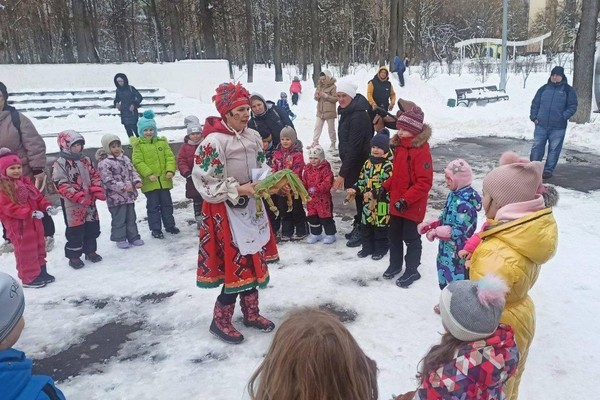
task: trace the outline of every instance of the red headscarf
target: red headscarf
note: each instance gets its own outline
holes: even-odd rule
[[[242,105],[250,105],[250,93],[239,83],[235,84],[231,83],[223,83],[216,89],[216,93],[212,98],[220,115],[224,117],[226,113],[235,108]]]

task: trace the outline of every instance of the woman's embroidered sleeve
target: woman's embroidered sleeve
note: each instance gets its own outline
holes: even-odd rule
[[[224,156],[224,152],[217,140],[209,138],[207,138],[197,148],[194,158],[194,166],[192,172],[193,181],[196,188],[206,202],[213,203],[220,203],[230,199],[236,204],[238,196],[237,188],[239,184],[234,178],[226,176],[226,160]]]

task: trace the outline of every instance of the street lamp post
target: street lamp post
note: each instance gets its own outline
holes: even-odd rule
[[[502,52],[501,56],[500,77],[500,90],[505,90],[507,81],[507,31],[508,9],[508,0],[503,0],[503,5],[502,28]]]

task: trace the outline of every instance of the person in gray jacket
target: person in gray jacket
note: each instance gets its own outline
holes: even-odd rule
[[[31,179],[42,192],[44,192],[43,188],[46,177],[44,170],[46,166],[46,147],[43,139],[31,121],[7,102],[9,96],[6,85],[0,81],[0,148],[5,147],[17,154],[22,161],[23,165],[23,175]],[[53,248],[55,228],[53,220],[49,214],[45,213],[42,222],[44,229],[44,235],[46,239],[46,250],[49,251]],[[13,251],[13,247],[3,228],[3,237],[5,241],[0,247],[0,254]]]

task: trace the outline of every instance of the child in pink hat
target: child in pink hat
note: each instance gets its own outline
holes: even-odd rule
[[[481,196],[471,187],[472,179],[472,170],[469,164],[463,159],[457,159],[450,162],[444,171],[447,186],[451,191],[448,196],[441,215],[438,219],[424,222],[418,225],[419,234],[425,234],[429,241],[440,239],[437,261],[438,278],[440,289],[444,289],[448,283],[458,280],[468,279],[468,271],[465,266],[465,260],[459,256],[459,251],[462,250],[468,238],[474,234],[477,226],[477,214],[482,206]],[[435,306],[434,311],[439,314],[439,307]]]
[[[46,254],[44,232],[42,221],[44,211],[54,215],[58,212],[47,199],[46,200],[28,177],[23,176],[21,159],[7,148],[0,148],[0,219],[6,228],[8,236],[14,246],[16,265],[19,277],[23,283],[23,287],[38,288],[44,287],[48,283],[54,282],[55,278],[46,272]]]

